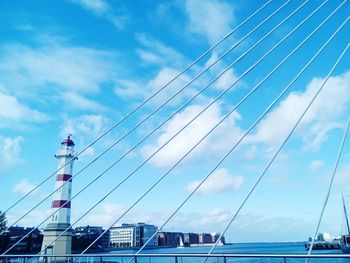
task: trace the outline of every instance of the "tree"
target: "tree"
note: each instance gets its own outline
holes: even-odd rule
[[[9,240],[9,236],[7,231],[5,232],[6,228],[7,230],[6,223],[7,225],[6,215],[7,214],[3,213],[0,211],[0,246],[0,251],[1,253],[4,252],[6,247]]]

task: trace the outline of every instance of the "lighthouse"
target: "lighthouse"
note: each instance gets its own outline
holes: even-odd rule
[[[71,196],[72,184],[73,162],[77,159],[74,155],[74,143],[70,135],[62,142],[58,152],[55,156],[58,160],[58,171],[55,183],[55,193],[53,194],[53,198],[51,206],[52,214],[50,221],[44,231],[44,237],[41,250],[47,255],[63,255],[71,253],[72,239],[72,230],[70,229],[63,234],[62,233],[68,228],[70,228],[71,202],[70,203]],[[57,258],[56,261],[65,261],[65,258]]]

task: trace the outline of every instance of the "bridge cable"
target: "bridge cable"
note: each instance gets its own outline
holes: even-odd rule
[[[277,97],[268,107],[249,128],[242,136],[234,145],[231,149],[219,163],[219,164],[214,167],[211,171],[200,183],[190,194],[177,208],[166,220],[162,225],[148,240],[137,252],[136,255],[138,255],[147,245],[164,227],[177,213],[187,202],[195,193],[205,182],[211,175],[222,163],[243,140],[250,132],[275,105],[279,101],[281,97],[285,95],[290,88],[313,62],[319,55],[328,45],[332,41],[335,36],[342,28],[348,20],[346,20],[333,34],[324,44],[299,72]]]
[[[324,213],[326,207],[328,202],[331,191],[336,173],[338,168],[339,161],[341,157],[346,139],[347,137],[350,123],[350,119],[349,117],[348,123],[344,132],[343,137],[341,143],[339,147],[338,153],[336,161],[334,165],[332,176],[329,185],[328,189],[323,206],[322,207],[320,215],[315,232],[309,249],[307,255],[311,254],[315,239],[317,238],[317,234],[319,230],[320,226]],[[308,262],[308,258],[306,258],[306,263]]]
[[[95,207],[100,203],[109,195],[116,189],[128,178],[133,174],[139,169],[158,152],[171,140],[184,129],[190,124],[191,123],[189,123],[176,134],[164,145],[160,148],[151,156],[146,160],[139,166],[120,183],[114,188],[97,203],[93,206],[84,214],[77,220],[71,226],[75,224],[81,219]],[[281,44],[281,41],[277,44],[268,52],[257,62],[251,67],[235,82],[230,87],[234,86],[233,85],[253,68],[264,58],[270,53],[271,53],[274,48]],[[225,91],[220,95],[200,113],[195,117],[192,121],[196,118],[201,114],[223,95]],[[68,228],[58,236],[52,243],[54,242],[68,230]],[[244,99],[241,103],[251,94],[257,89],[255,88]],[[308,38],[309,38],[318,30],[314,30],[314,32],[310,34]],[[4,253],[5,254],[6,253],[13,248],[16,244],[14,244],[9,250]],[[332,13],[334,14],[342,5]],[[293,32],[298,28],[296,28],[291,32]],[[307,41],[305,40],[302,42],[304,43]],[[298,47],[298,49],[301,45],[301,43]],[[286,60],[286,58],[283,62],[283,64]],[[18,243],[22,240],[20,240],[16,243]],[[322,25],[324,24],[321,24],[318,28]],[[288,57],[292,56],[290,54]],[[44,223],[47,220],[45,219]],[[285,36],[285,38],[283,40],[287,38]],[[289,36],[290,34],[286,35]],[[295,49],[294,52],[296,51]],[[276,67],[275,70],[277,69]]]
[[[127,119],[136,112],[148,102],[162,91],[182,75],[189,69],[203,58],[234,33],[252,18],[260,12],[274,0],[270,0],[263,5],[253,13],[242,21],[242,22],[223,37],[213,45],[201,55],[182,70],[174,77],[149,97],[136,107],[127,114],[121,119],[100,135],[94,140],[77,153],[74,157],[78,157],[79,156],[92,146]],[[63,166],[56,170],[42,181],[42,182],[38,184],[32,189],[18,200],[14,203],[1,214],[5,214],[9,211],[37,189],[46,182],[52,177],[56,175],[59,170],[72,162],[73,159],[69,161]]]
[[[226,232],[236,218],[238,214],[253,192],[273,162],[283,147],[289,139],[299,124],[302,119],[317,97],[327,82],[334,70],[342,59],[345,54],[348,51],[350,44],[349,42],[348,44],[330,71],[320,87],[316,94],[310,102],[309,104],[291,131],[286,138],[277,151],[256,182],[237,211],[231,219],[229,223],[214,245],[210,250],[208,253],[209,255],[213,251],[219,242],[219,241]],[[349,19],[349,17],[346,21],[346,23]]]
[[[95,241],[90,244],[80,255],[84,254],[94,243],[98,240],[114,225],[127,213],[139,202],[143,199],[144,195],[145,196],[169,174],[173,169],[193,151],[195,147],[199,145],[213,130],[229,116],[227,114],[219,123],[202,138],[195,146],[191,148],[189,152],[188,152],[174,165],[164,174],[139,198],[135,203],[131,206],[115,221],[108,228],[95,239]],[[318,28],[313,31],[308,37],[309,38],[333,15],[340,7],[344,5],[344,3],[348,0],[346,0],[322,23],[318,26]],[[235,108],[239,106],[240,104],[239,102],[238,104]],[[243,103],[244,99],[240,102]],[[305,41],[304,39],[303,44]],[[293,50],[296,51],[297,49]],[[290,57],[290,55],[287,56]],[[234,110],[231,111],[234,112]]]
[[[112,166],[116,165],[120,161],[137,147],[140,145],[156,131],[179,112],[187,106],[191,102],[207,89],[210,85],[216,81],[225,73],[244,57],[265,39],[275,31],[286,21],[309,2],[311,0],[307,0],[300,6],[290,14],[252,46],[245,52],[241,55],[224,70],[217,76],[212,80],[203,88],[198,92],[188,101],[179,108],[143,138],[134,146],[126,152],[112,164]],[[103,155],[148,119],[152,115],[149,115],[138,124],[132,128],[124,135],[120,138],[94,159],[72,176],[72,180],[75,178],[85,170]],[[14,226],[21,220],[34,210],[40,205],[48,199],[58,190],[65,186],[69,182],[67,181],[60,186],[52,192],[45,197],[43,199],[14,222],[12,224],[10,227]],[[101,177],[104,173],[103,173],[98,176],[69,200],[70,201],[78,195]],[[245,39],[263,23],[260,23],[260,25],[256,27],[242,38],[233,46],[229,49],[231,50],[235,47]],[[199,75],[197,76],[172,97],[166,101],[164,105],[182,91],[196,79]],[[215,61],[217,62],[221,58],[229,52],[225,52],[226,53]],[[328,0],[322,3],[322,4],[317,10],[321,8]],[[154,110],[151,114],[153,115],[155,112]],[[266,18],[263,22],[267,22]],[[160,109],[159,106],[156,111]],[[203,70],[201,74],[205,72]],[[314,14],[316,10],[312,13]],[[272,15],[268,16],[271,17]]]

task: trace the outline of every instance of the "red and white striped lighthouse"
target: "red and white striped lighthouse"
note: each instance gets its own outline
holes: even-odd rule
[[[53,199],[51,207],[54,213],[56,211],[61,207],[62,207],[59,211],[52,216],[51,223],[70,224],[71,204],[70,200],[71,198],[72,181],[72,177],[74,157],[74,142],[69,136],[61,143],[61,147],[58,152],[55,156],[58,160],[58,173],[56,179],[55,188],[56,192],[53,196]]]
[[[53,200],[51,205],[52,215],[50,222],[44,230],[44,238],[42,248],[46,254],[58,255],[71,254],[71,241],[72,231],[70,229],[60,236],[66,229],[70,227],[71,203],[70,201],[71,197],[72,184],[73,164],[77,158],[74,155],[74,143],[70,135],[61,143],[61,146],[58,152],[55,156],[58,160],[58,171],[55,184],[55,192],[53,196]]]

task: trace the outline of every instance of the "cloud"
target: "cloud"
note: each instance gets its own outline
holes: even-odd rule
[[[181,68],[185,66],[185,64],[189,63],[188,59],[178,51],[170,47],[165,45],[159,41],[144,34],[138,34],[136,37],[141,46],[140,48],[136,49],[136,52],[139,56],[141,60],[145,62],[150,64],[154,64],[159,66],[172,67],[181,67]]]
[[[0,137],[0,169],[7,169],[21,162],[20,154],[22,150],[21,146],[22,142],[23,144],[24,138],[20,136],[13,138],[4,137]]]
[[[103,203],[100,209],[100,211],[94,212],[88,215],[84,218],[80,224],[85,224],[90,225],[95,223],[98,222],[98,224],[107,227],[111,225],[124,211],[125,209],[122,205],[114,203],[108,202],[104,203]]]
[[[28,97],[32,96],[33,91],[41,92],[42,96],[50,92],[51,95],[58,91],[67,89],[71,92],[89,93],[89,94],[98,92],[101,85],[114,78],[113,72],[115,72],[114,62],[111,61],[116,57],[114,53],[107,52],[88,48],[71,46],[64,43],[55,43],[54,44],[46,43],[34,48],[29,46],[16,44],[0,47],[2,51],[0,66],[1,81],[7,90],[11,90],[22,95],[24,94]],[[49,86],[50,90],[44,89]]]
[[[71,108],[74,108],[89,111],[104,111],[108,110],[102,105],[96,102],[78,94],[73,92],[64,92],[66,93],[62,93],[62,98],[67,105]]]
[[[173,164],[183,156],[207,133],[223,118],[219,104],[215,104],[197,118],[191,125],[186,128],[174,139],[157,154],[151,160],[152,164],[161,168],[167,167]],[[202,162],[217,158],[221,154],[227,151],[231,145],[228,141],[232,138],[239,139],[242,133],[239,127],[235,124],[241,117],[236,111],[209,136],[186,158],[187,162]],[[201,105],[188,106],[183,112],[177,114],[167,123],[154,143],[144,146],[141,151],[144,158],[147,158],[197,115],[205,107]],[[233,146],[234,141],[231,141]]]
[[[113,8],[109,5],[107,1],[103,0],[71,0],[71,2],[76,4],[80,6],[86,10],[92,12],[95,16],[100,17],[102,17],[106,19],[110,22],[118,29],[124,29],[126,24],[129,20],[128,16],[122,10],[120,7],[120,3],[118,3],[118,8],[113,7]]]
[[[43,210],[45,209],[36,209],[27,215],[20,221],[20,225],[23,226],[27,227],[32,226],[36,226],[43,221],[49,216],[52,211],[49,209]],[[17,221],[19,217],[23,215],[23,210],[19,211],[12,211],[12,210],[8,212],[7,217],[8,221],[8,225],[10,225]],[[45,227],[47,223],[48,222],[47,220],[45,224],[44,222],[39,228]]]
[[[235,82],[236,82],[238,78],[235,73],[233,68],[231,67],[212,84],[213,87],[219,90],[224,90],[226,89]],[[220,60],[209,70],[207,83],[209,83],[211,80],[215,78],[224,70],[230,65],[226,64],[223,60]],[[219,56],[214,52],[207,62],[206,61],[205,67],[209,67],[212,64],[217,60]],[[236,83],[232,89],[236,88],[242,85],[242,81]]]
[[[185,8],[189,18],[188,30],[194,33],[204,35],[208,39],[210,43],[214,43],[230,31],[234,18],[232,5],[222,1],[212,0],[187,0],[185,4]]]
[[[244,181],[244,176],[232,176],[226,169],[222,168],[213,173],[206,181],[197,191],[198,194],[203,195],[208,195],[216,193],[234,191],[238,191],[241,187]],[[191,192],[199,185],[201,181],[191,181],[187,186],[187,192]]]
[[[316,173],[314,172],[320,171],[318,170],[324,166],[324,161],[322,160],[315,160],[311,162],[309,166],[309,171],[312,173]]]
[[[12,192],[17,194],[24,195],[28,193],[33,189],[34,189],[36,185],[30,182],[29,181],[27,178],[25,178],[15,184],[12,188]],[[34,191],[35,194],[38,191]]]
[[[329,132],[336,128],[342,127],[342,121],[349,106],[350,98],[350,73],[349,71],[341,75],[331,77],[322,91],[304,118],[296,135],[302,138],[305,145],[305,149],[310,150],[316,150],[327,140]],[[313,78],[311,82],[307,85],[306,90],[302,92],[291,92],[273,111],[268,114],[258,127],[256,134],[251,137],[254,141],[275,145],[282,141],[290,131],[292,127],[300,116],[315,94],[317,89],[323,84],[323,78]]]
[[[77,136],[82,135],[86,135],[90,137],[95,137],[101,134],[105,129],[106,125],[109,121],[104,117],[101,115],[97,115],[91,114],[89,115],[82,115],[77,117],[66,119],[64,123],[64,126],[61,131],[61,136],[65,136],[70,133]]]
[[[145,99],[147,98],[165,85],[180,72],[176,69],[165,67],[159,71],[157,75],[146,83],[124,80],[119,82],[119,86],[115,90],[115,94],[124,100],[128,100],[137,98],[141,98]],[[151,100],[150,105],[154,106],[159,105],[163,103],[171,97],[182,88],[191,80],[189,78],[186,74],[181,76],[174,82],[168,86],[161,92],[157,94],[156,98]],[[169,102],[167,105],[174,106],[178,105],[184,101],[185,99],[193,96],[195,92],[194,88],[188,87]]]
[[[0,126],[10,126],[14,122],[26,121],[27,122],[43,122],[48,120],[48,118],[45,114],[21,104],[15,96],[8,95],[0,91],[0,118],[1,122]]]
[[[227,223],[230,218],[230,215],[229,211],[221,208],[214,208],[209,212],[209,216],[207,218],[203,217],[199,221],[201,225],[216,224],[220,224]]]

